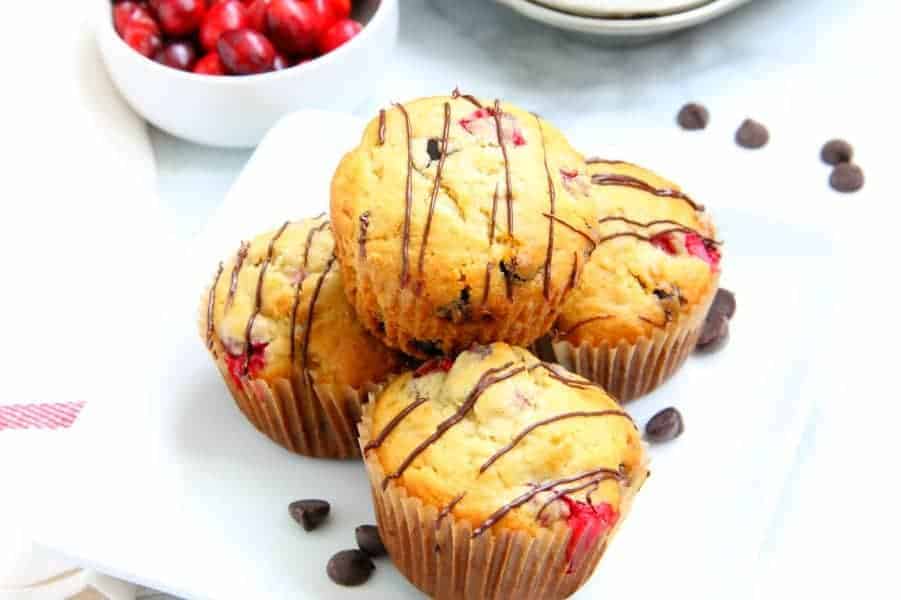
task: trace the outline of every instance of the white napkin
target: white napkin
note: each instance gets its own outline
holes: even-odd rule
[[[117,387],[115,361],[128,350],[122,347],[122,331],[138,339],[147,331],[128,306],[128,296],[140,293],[142,281],[157,277],[150,269],[151,242],[161,243],[163,227],[156,198],[154,157],[144,123],[123,102],[108,79],[93,41],[93,24],[100,18],[109,18],[109,2],[94,1],[53,3],[52,12],[42,3],[18,2],[5,6],[7,23],[0,41],[0,63],[5,80],[0,119],[3,152],[0,248],[5,258],[0,299],[4,343],[0,348],[0,363],[6,376],[0,404],[74,401],[100,402]],[[42,494],[58,495],[61,503],[75,490],[53,489],[53,446],[65,433],[58,431],[0,431],[0,461],[4,473],[0,509],[0,598],[60,598],[73,596],[88,587],[116,600],[133,597],[135,588],[78,571],[69,562],[33,548],[26,533],[30,507],[40,479]]]

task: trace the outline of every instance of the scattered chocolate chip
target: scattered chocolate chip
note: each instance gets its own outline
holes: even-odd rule
[[[327,574],[335,583],[345,586],[357,586],[367,581],[376,567],[367,554],[357,549],[341,551],[332,556],[327,565]]]
[[[327,501],[315,499],[306,499],[293,502],[289,505],[289,511],[292,517],[307,531],[312,531],[325,521],[329,514],[330,510],[330,505]]]
[[[710,312],[707,317],[696,345],[696,350],[706,354],[720,349],[725,343],[728,338],[728,318],[724,313],[716,313]]]
[[[441,155],[440,145],[440,141],[436,138],[430,138],[427,142],[427,151],[429,156],[431,160],[439,160]]]
[[[377,526],[373,525],[361,525],[356,528],[355,533],[356,540],[358,545],[361,550],[373,558],[385,555],[387,551],[381,539]]]
[[[858,166],[852,163],[839,163],[833,170],[829,182],[832,188],[837,191],[845,193],[854,192],[862,188],[864,181],[864,175],[862,169]]]
[[[769,134],[767,128],[762,124],[751,119],[746,119],[737,130],[735,138],[737,143],[744,148],[755,149],[766,145],[769,140]]]
[[[823,147],[821,151],[821,159],[826,163],[830,165],[836,165],[842,163],[850,162],[853,155],[853,148],[847,141],[839,139],[834,139],[827,142]]]
[[[695,103],[689,103],[681,108],[677,116],[677,122],[683,129],[690,130],[698,130],[705,129],[709,121],[709,112],[707,108],[702,105]]]
[[[684,425],[682,417],[679,411],[673,407],[669,407],[658,412],[648,421],[645,427],[645,433],[646,437],[649,441],[657,443],[669,441],[676,438],[684,432]]]
[[[653,293],[659,300],[663,300],[671,297],[673,295],[666,290],[659,288],[653,289]]]
[[[723,288],[719,288],[716,293],[715,297],[707,315],[718,313],[725,315],[730,320],[734,315],[736,310],[736,301],[734,293],[727,289]]]

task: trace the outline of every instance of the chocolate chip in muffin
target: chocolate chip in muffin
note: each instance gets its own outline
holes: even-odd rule
[[[752,119],[746,119],[741,125],[737,131],[735,137],[736,141],[740,146],[750,149],[756,149],[766,145],[769,140],[769,133],[766,127],[762,124]]]
[[[717,312],[711,312],[706,319],[696,345],[696,350],[703,353],[709,353],[717,350],[724,346],[728,336],[728,318],[725,314]]]
[[[444,353],[440,345],[440,341],[434,340],[423,340],[413,339],[410,343],[417,351],[428,356],[439,356]]]
[[[289,511],[292,517],[303,527],[305,531],[311,531],[315,529],[325,521],[330,512],[330,505],[327,501],[316,499],[305,499],[292,502],[289,506]]]
[[[441,156],[440,140],[436,138],[430,138],[427,142],[427,151],[429,156],[432,161],[439,160]]]
[[[457,323],[469,320],[471,316],[470,297],[471,299],[471,287],[467,285],[462,289],[458,298],[449,303],[437,308],[436,311],[440,318]]]
[[[716,293],[715,297],[708,314],[719,313],[725,315],[727,319],[731,319],[734,315],[736,310],[736,301],[734,293],[727,289],[723,288],[719,288]]]
[[[688,103],[681,108],[677,116],[677,122],[683,129],[690,130],[698,130],[705,129],[709,121],[709,111],[705,106],[695,103]]]
[[[834,139],[827,142],[823,147],[821,151],[821,159],[826,163],[833,166],[842,163],[850,162],[853,156],[853,148],[847,141],[840,139]]]
[[[511,280],[516,283],[525,283],[529,281],[529,278],[517,271],[518,263],[516,257],[514,257],[508,261],[502,260],[499,263],[499,269],[506,279]]]
[[[684,423],[680,412],[675,407],[669,407],[658,412],[648,421],[645,427],[645,436],[650,442],[659,443],[669,441],[681,435],[684,430]]]
[[[358,549],[342,550],[332,556],[327,565],[327,574],[337,584],[345,586],[356,586],[366,582],[370,577],[375,568],[374,564],[366,553]]]
[[[377,526],[373,525],[360,525],[355,530],[355,535],[357,543],[360,549],[371,557],[375,558],[385,555],[387,551],[381,539]]]
[[[833,170],[829,180],[830,186],[837,191],[844,193],[854,192],[862,188],[864,181],[864,175],[862,169],[854,163],[839,163]]]

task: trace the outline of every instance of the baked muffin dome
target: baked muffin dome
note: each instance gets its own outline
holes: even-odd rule
[[[438,358],[392,381],[365,410],[361,432],[385,544],[403,571],[405,562],[440,561],[457,552],[440,545],[469,543],[470,565],[484,535],[495,541],[512,534],[533,549],[554,547],[561,552],[542,557],[540,568],[560,577],[546,590],[517,588],[515,597],[565,597],[585,580],[564,575],[578,572],[587,577],[596,563],[612,529],[647,475],[645,452],[638,432],[628,415],[599,387],[555,365],[543,363],[522,349],[498,343],[462,352],[454,362]],[[450,594],[434,581],[426,573],[406,573],[424,592],[441,597],[479,597]],[[416,519],[425,522],[414,527],[414,510],[408,506],[400,516],[391,507],[392,495],[416,501]],[[413,530],[426,538],[411,549],[392,532]],[[445,520],[464,529],[444,536],[436,532]],[[428,548],[425,556],[416,557],[419,548]],[[452,570],[436,563],[436,571]]]
[[[460,351],[476,341],[505,341],[526,345],[548,329],[592,248],[597,212],[582,191],[565,184],[563,173],[587,175],[584,161],[556,128],[533,114],[505,103],[456,94],[448,97],[425,98],[384,110],[366,128],[359,146],[344,157],[332,181],[331,210],[338,255],[349,299],[364,325],[391,346],[420,357]]]
[[[582,277],[566,301],[552,332],[553,343],[565,342],[570,348],[557,354],[564,365],[599,383],[621,400],[627,400],[650,390],[675,370],[690,350],[718,286],[720,270],[721,248],[708,213],[676,185],[642,167],[624,162],[590,159],[591,195],[599,211],[599,243],[585,267]],[[577,356],[575,348],[600,349],[600,357]],[[653,341],[661,336],[667,337],[668,348],[655,347]],[[622,349],[616,365],[610,353]],[[647,366],[634,363],[638,361],[649,360]],[[595,360],[604,360],[606,365],[597,365]]]
[[[240,246],[235,255],[217,270],[214,283],[203,298],[201,322],[202,335],[239,406],[256,426],[289,449],[306,454],[334,456],[357,455],[354,428],[367,387],[382,381],[405,363],[401,355],[383,345],[359,324],[345,296],[334,253],[334,241],[327,218],[323,217],[287,223]]]

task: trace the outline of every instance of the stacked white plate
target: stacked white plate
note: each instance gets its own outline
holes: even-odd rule
[[[621,43],[645,41],[706,22],[737,8],[751,0],[497,0],[501,3],[530,18],[562,29],[595,36],[602,40]]]

